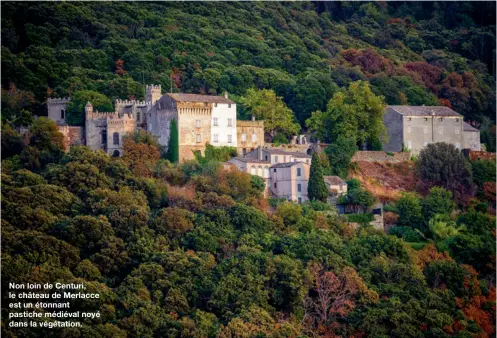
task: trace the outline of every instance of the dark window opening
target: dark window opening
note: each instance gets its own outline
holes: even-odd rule
[[[61,110],[61,119],[64,119],[65,117],[65,111],[63,110]]]
[[[119,145],[119,133],[115,132],[113,135],[113,144],[115,145]]]
[[[101,136],[101,143],[106,144],[107,142],[107,133],[104,129],[104,131],[102,131]]]

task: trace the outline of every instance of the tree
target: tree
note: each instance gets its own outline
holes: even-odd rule
[[[266,89],[258,90],[251,87],[240,100],[243,106],[253,115],[258,119],[264,120],[264,128],[269,131],[270,135],[273,137],[279,132],[289,136],[297,134],[301,127],[295,122],[295,118],[292,112],[283,101],[281,97],[277,97],[274,91]]]
[[[112,103],[110,99],[104,95],[98,92],[89,90],[75,91],[71,97],[71,101],[67,108],[67,112],[66,121],[71,125],[84,125],[85,118],[84,115],[85,110],[85,106],[89,101],[92,105],[94,110],[102,112],[113,112],[114,110]]]
[[[432,232],[434,238],[438,241],[442,241],[450,237],[454,237],[458,235],[465,228],[462,226],[457,227],[456,223],[452,220],[446,215],[435,214],[428,222],[430,231]]]
[[[424,180],[432,184],[441,186],[452,191],[453,191],[461,186],[468,187],[472,184],[472,174],[471,165],[461,152],[452,144],[442,143],[428,144],[425,148],[421,150],[417,164],[417,170],[420,177]]]
[[[24,142],[22,137],[13,129],[7,124],[2,124],[1,129],[2,127],[1,138],[1,158],[3,159],[8,158],[21,153],[24,148]]]
[[[355,140],[351,138],[346,138],[342,136],[339,136],[336,141],[326,148],[325,151],[329,159],[329,162],[331,166],[331,175],[336,175],[342,178],[346,178],[352,157],[358,149]]]
[[[431,188],[428,195],[424,198],[422,202],[423,216],[425,221],[429,220],[436,214],[440,214],[449,215],[453,212],[455,208],[455,204],[452,199],[452,192],[440,187],[434,187]]]
[[[171,122],[170,128],[170,132],[166,157],[170,162],[174,163],[178,162],[179,158],[179,135],[178,131],[177,122],[174,118]]]
[[[313,113],[311,117],[305,122],[311,131],[315,132],[319,139],[334,142],[341,136],[355,140],[359,145],[376,140],[386,140],[386,129],[383,123],[383,117],[385,105],[383,97],[374,95],[367,82],[359,81],[350,84],[348,88],[335,93],[328,104],[325,112],[317,111]]]
[[[419,229],[419,230],[423,230],[423,221],[422,208],[419,197],[412,193],[404,193],[395,205],[399,216],[398,225],[403,226],[408,226]]]
[[[315,152],[312,157],[312,161],[310,171],[308,186],[308,198],[311,200],[318,200],[324,202],[328,199],[328,189],[324,181],[323,176],[320,160]]]

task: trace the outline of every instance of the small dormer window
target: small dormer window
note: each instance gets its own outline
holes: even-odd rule
[[[228,106],[228,108],[231,108],[231,103],[229,103]]]

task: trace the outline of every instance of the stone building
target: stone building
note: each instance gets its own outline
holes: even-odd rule
[[[311,156],[306,153],[302,152],[287,151],[283,149],[279,148],[263,148],[259,146],[258,148],[250,152],[245,155],[246,158],[258,158],[261,160],[268,161],[273,164],[279,163],[298,162],[304,162],[311,165]]]
[[[480,131],[472,126],[465,122],[463,124],[463,148],[465,149],[469,149],[475,151],[481,151]]]
[[[196,151],[204,152],[206,143],[216,146],[226,146],[237,147],[237,137],[236,104],[226,96],[215,96],[179,93],[169,93],[162,96],[147,114],[147,130],[157,137],[160,144],[167,147],[169,141],[172,119],[177,121],[179,137],[179,153],[181,162],[192,159]]]
[[[264,146],[264,121],[257,121],[253,117],[251,121],[247,121],[237,120],[237,133],[238,147],[237,151],[240,156],[245,156],[248,152],[252,151],[261,146]]]
[[[113,156],[122,156],[122,148],[123,138],[125,135],[134,131],[136,127],[136,123],[135,119],[131,113],[125,113],[121,114],[117,112],[99,112],[93,111],[93,107],[89,101],[85,107],[85,135],[86,145],[95,150],[102,149],[110,155]]]
[[[49,118],[55,121],[59,124],[63,124],[67,121],[65,121],[67,109],[67,105],[71,102],[70,98],[48,98],[47,101],[48,118]]]
[[[310,165],[303,162],[290,162],[286,163],[278,163],[271,166],[270,169],[269,188],[272,195],[278,198],[283,198],[300,203],[302,203],[308,200],[308,191],[307,193],[310,170]]]
[[[404,146],[414,154],[419,153],[427,144],[441,142],[452,144],[458,149],[462,149],[464,145],[464,127],[463,116],[448,107],[442,106],[387,106],[384,116],[384,123],[387,129],[389,140],[383,146],[383,151],[397,152],[402,151]]]

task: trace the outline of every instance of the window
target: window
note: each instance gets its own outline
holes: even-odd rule
[[[201,121],[200,120],[196,120],[196,128],[200,128],[201,124]]]
[[[413,119],[410,117],[409,116],[408,121],[411,121]]]
[[[252,136],[252,142],[256,142],[257,141],[257,137],[255,133],[253,133]]]
[[[274,188],[277,188],[277,183],[275,181],[274,186]]]
[[[136,118],[138,122],[139,120],[140,122],[140,116],[141,118],[140,113],[141,112],[137,112]]]
[[[256,173],[256,167],[255,166],[251,166],[250,173],[251,175],[255,175]]]
[[[276,173],[277,169],[273,169],[273,172]]]
[[[228,143],[232,143],[232,135],[228,135]]]
[[[231,103],[229,103],[228,106],[228,108],[231,108]]]
[[[298,197],[298,203],[302,203],[302,198],[300,197]]]
[[[274,161],[274,163],[278,163],[278,156],[275,156]]]
[[[424,117],[426,118],[424,118],[425,122],[428,121],[428,118]]]
[[[214,107],[217,107],[218,105],[218,103],[214,103]]]
[[[455,132],[456,134],[460,134],[460,129],[459,128],[455,128]]]
[[[228,126],[230,126],[231,128],[232,124],[232,119],[230,118],[228,118]]]
[[[307,158],[306,163],[309,164],[309,159],[308,160]]]
[[[115,145],[119,145],[119,133],[115,132],[114,134],[113,132],[113,144]]]
[[[268,178],[269,176],[269,169],[266,165],[266,167],[264,167],[264,178]]]
[[[443,120],[442,116],[440,119],[439,117],[439,121],[443,121]]]
[[[302,191],[301,186],[301,184],[297,184],[297,191],[300,192]]]
[[[263,173],[263,169],[262,166],[259,166],[258,168],[257,175],[261,177],[262,177]]]
[[[408,149],[412,149],[412,141],[408,141]]]
[[[301,176],[301,168],[297,168],[297,176]]]
[[[65,112],[62,108],[61,113],[61,119],[64,119],[65,117]]]
[[[214,134],[214,142],[218,142],[218,134]]]
[[[101,132],[101,143],[106,144],[107,142],[107,133],[105,130]]]
[[[214,116],[213,121],[214,126],[218,126],[218,119],[219,118],[215,117]]]
[[[241,136],[242,142],[245,142],[246,140],[246,134],[243,133]]]
[[[455,122],[459,122],[459,118],[457,118],[456,117]]]
[[[265,161],[268,161],[268,157],[269,156],[265,155]]]
[[[201,142],[201,135],[200,134],[196,134],[196,141],[197,143]]]

